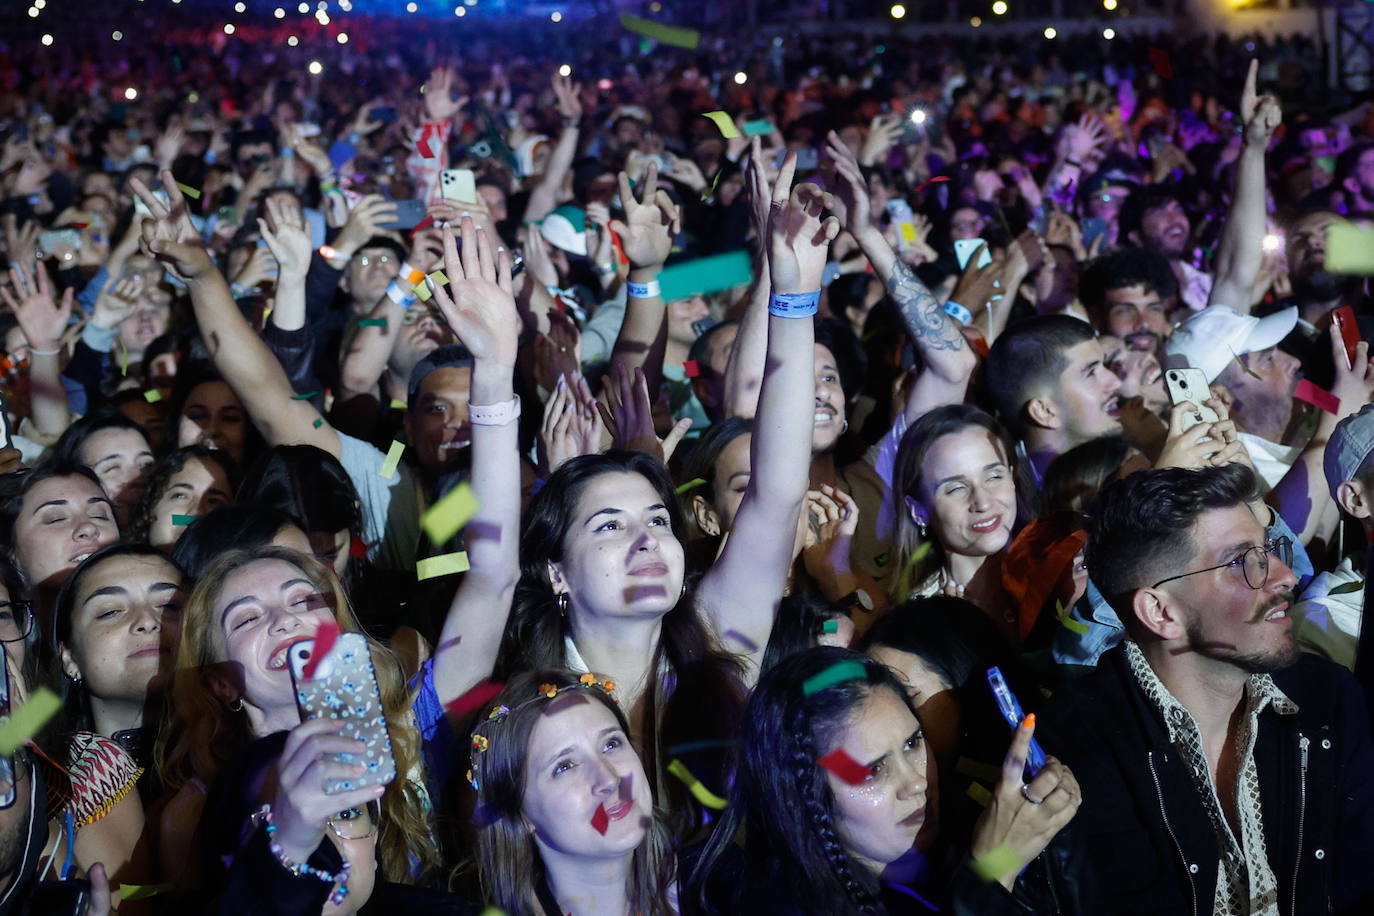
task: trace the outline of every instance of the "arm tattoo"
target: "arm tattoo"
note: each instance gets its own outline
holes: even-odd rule
[[[947,315],[939,302],[906,264],[897,260],[887,281],[888,291],[900,309],[904,322],[918,349],[955,351],[967,348],[966,340],[956,323]]]

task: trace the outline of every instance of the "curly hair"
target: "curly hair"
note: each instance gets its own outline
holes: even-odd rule
[[[200,445],[190,445],[175,450],[159,459],[149,471],[143,491],[133,513],[126,538],[131,541],[148,542],[156,508],[173,477],[182,471],[188,462],[193,459],[218,465],[229,480],[231,490],[237,491],[239,481],[238,466],[227,453]]]

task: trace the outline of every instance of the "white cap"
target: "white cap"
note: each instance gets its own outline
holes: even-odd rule
[[[1262,318],[1242,314],[1226,306],[1211,306],[1191,316],[1176,327],[1166,342],[1165,351],[1168,356],[1183,357],[1187,362],[1188,367],[1202,369],[1210,384],[1220,375],[1230,361],[1243,354],[1267,349],[1276,345],[1295,328],[1298,316],[1297,307],[1291,307]]]

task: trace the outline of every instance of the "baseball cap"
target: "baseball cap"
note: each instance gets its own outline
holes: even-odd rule
[[[413,369],[408,382],[408,400],[413,401],[424,378],[437,369],[472,367],[474,363],[473,355],[461,344],[448,344],[434,350],[418,362]]]
[[[1357,471],[1374,449],[1374,403],[1365,406],[1358,412],[1340,421],[1329,439],[1324,451],[1323,464],[1326,480],[1333,499],[1340,484],[1355,477]]]
[[[539,227],[540,234],[550,244],[564,251],[581,256],[587,256],[587,242],[585,230],[586,222],[585,210],[568,204],[557,208],[542,220]]]
[[[1165,351],[1168,356],[1185,358],[1189,367],[1203,370],[1210,384],[1219,376],[1231,360],[1243,354],[1263,350],[1276,345],[1296,326],[1297,307],[1291,307],[1262,318],[1244,314],[1225,306],[1211,306],[1193,315],[1177,326],[1166,342]]]

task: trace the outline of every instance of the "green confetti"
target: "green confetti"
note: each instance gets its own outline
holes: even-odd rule
[[[428,278],[436,285],[446,285],[450,282],[442,270],[436,270],[428,275]]]
[[[116,887],[122,901],[130,901],[148,898],[170,892],[175,890],[175,885],[169,884],[143,885],[124,884]]]
[[[976,782],[971,782],[966,790],[966,794],[981,807],[985,807],[992,797],[991,793],[987,788]]]
[[[396,410],[406,410],[408,406],[406,402],[396,399],[392,399],[390,402],[391,409]]]
[[[868,680],[868,674],[864,665],[856,661],[843,661],[831,666],[825,670],[803,681],[803,692],[806,697],[818,692],[851,680]]]
[[[202,192],[181,182],[176,182],[176,186],[185,196],[195,200],[199,200]]]
[[[998,881],[1003,875],[1018,869],[1020,862],[1016,853],[1007,844],[1003,844],[988,853],[972,861],[971,867],[975,874],[985,881],[990,882]]]
[[[62,701],[54,692],[45,687],[39,687],[22,706],[0,725],[0,755],[9,756],[17,749],[27,743],[62,706]]]
[[[292,400],[304,401],[313,399],[319,395],[320,391],[314,391],[306,393],[296,394],[292,395]]]
[[[1365,586],[1363,582],[1357,581],[1352,581],[1336,586],[1329,591],[1327,595],[1340,595],[1353,593],[1363,590]]]
[[[405,443],[398,441],[393,441],[385,459],[379,470],[379,476],[389,481],[396,472],[405,447]]]
[[[1090,631],[1090,626],[1073,618],[1067,610],[1063,606],[1062,602],[1056,601],[1056,613],[1058,618],[1062,625],[1071,631],[1080,635],[1087,635]]]
[[[627,30],[647,37],[668,45],[693,50],[697,49],[700,41],[700,33],[695,30],[670,26],[622,12],[620,16],[621,25]]]
[[[740,131],[728,113],[724,111],[717,110],[703,113],[702,116],[713,122],[725,139],[735,139],[741,136]]]
[[[149,403],[155,403],[159,402],[164,398],[159,390],[155,389],[151,389],[144,392],[145,400]]]
[[[477,513],[478,503],[469,484],[464,482],[453,489],[422,515],[420,524],[434,545],[444,544],[466,524]]]
[[[368,327],[378,327],[386,330],[389,321],[385,318],[380,318],[370,319],[361,319],[358,324],[359,328]]]
[[[174,514],[171,518],[173,526],[187,526],[192,524],[196,521],[198,517],[193,515]]]
[[[322,427],[324,422],[322,418],[316,418],[313,423],[313,427],[318,429]]]
[[[466,552],[456,552],[419,560],[417,564],[417,578],[421,580],[465,572],[470,569],[470,563]]]
[[[974,779],[992,783],[996,783],[1001,778],[1001,772],[999,767],[977,761],[961,756],[956,763],[956,772]]]
[[[676,487],[675,492],[679,495],[684,494],[695,488],[706,484],[706,480],[702,478],[694,478]]]
[[[422,301],[427,301],[433,296],[426,283],[422,282],[414,285],[413,290],[416,296]]]
[[[747,137],[768,135],[776,131],[776,127],[771,121],[764,119],[759,119],[745,122],[742,126],[743,134]]]
[[[839,629],[839,621],[835,619],[823,621],[822,630],[823,634],[837,634]]]

